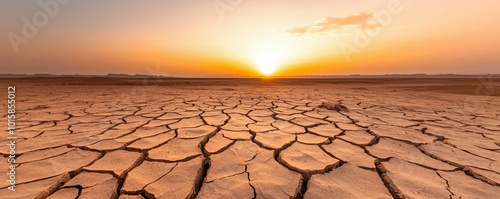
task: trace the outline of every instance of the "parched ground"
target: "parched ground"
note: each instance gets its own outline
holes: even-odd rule
[[[2,79],[0,87],[17,86],[17,129],[16,192],[7,190],[7,175],[0,182],[0,197],[5,198],[184,198],[465,198],[500,198],[500,92],[499,79],[351,79],[324,80],[312,79],[265,80],[253,79],[209,79],[205,80],[183,79],[26,78]],[[5,157],[9,154],[6,130],[4,136],[0,137],[1,173],[9,172]],[[6,88],[1,100],[2,110],[6,110]],[[1,128],[6,129],[6,113],[2,117]]]

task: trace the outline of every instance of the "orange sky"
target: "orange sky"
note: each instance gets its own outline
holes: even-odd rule
[[[442,73],[473,74],[500,73],[500,13],[500,0],[484,0],[479,3],[470,1],[392,0],[377,1],[361,0],[294,0],[271,0],[267,1],[247,0],[234,1],[225,0],[143,1],[123,0],[119,1],[75,0],[66,3],[61,0],[17,1],[0,1],[0,34],[4,35],[0,41],[0,73],[102,74],[118,73],[205,77],[235,75],[251,77],[259,76],[266,70],[276,76],[415,73],[437,74]],[[27,31],[26,21],[33,24],[37,31]],[[147,70],[158,66],[158,70]]]

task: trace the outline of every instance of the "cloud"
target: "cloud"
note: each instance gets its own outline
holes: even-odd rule
[[[373,17],[373,15],[368,13],[359,13],[361,14],[344,17],[335,18],[337,17],[327,17],[310,23],[304,26],[300,26],[289,29],[285,32],[296,35],[303,35],[308,33],[311,34],[320,34],[328,32],[334,30],[340,30],[346,27],[351,26],[357,27],[361,29],[367,29],[376,28],[382,26],[378,23],[374,22],[369,22]]]

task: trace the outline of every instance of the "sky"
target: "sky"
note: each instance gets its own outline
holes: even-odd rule
[[[484,0],[477,2],[466,0],[443,1],[421,0],[213,0],[139,0],[0,0],[0,74],[101,74],[115,73],[201,77],[239,76],[243,77],[371,74],[411,74],[416,73],[439,74],[500,74],[500,0]]]

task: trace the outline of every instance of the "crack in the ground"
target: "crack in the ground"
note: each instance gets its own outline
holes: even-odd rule
[[[441,176],[441,174],[438,174],[440,173],[436,171],[435,173],[443,180],[444,180],[446,184],[446,188],[449,193],[450,193],[449,198],[452,199],[454,198],[452,197],[456,195],[451,191],[451,188],[449,184],[448,180]]]
[[[148,150],[128,148],[128,146],[139,139],[151,137],[170,132],[168,131],[128,141],[120,148],[109,150],[98,150],[87,147],[91,144],[77,147],[69,143],[64,146],[100,153],[99,157],[87,166],[102,158],[106,152],[117,150],[135,151],[142,153],[142,158],[120,176],[108,171],[89,171],[100,173],[111,173],[118,181],[115,198],[122,194],[139,194],[145,198],[153,198],[154,193],[146,193],[145,187],[159,180],[176,168],[179,162],[186,162],[203,155],[202,165],[196,176],[192,192],[187,198],[196,198],[204,185],[212,182],[207,182],[206,177],[211,167],[210,156],[228,150],[238,141],[244,141],[245,139],[231,139],[231,142],[212,153],[208,152],[205,147],[212,137],[221,131],[222,127],[237,119],[233,116],[241,115],[249,119],[250,123],[244,124],[251,136],[250,141],[262,149],[271,150],[275,161],[290,171],[301,174],[301,179],[294,195],[289,197],[302,199],[308,190],[308,185],[312,175],[327,173],[345,164],[344,160],[337,158],[334,152],[328,152],[319,144],[308,144],[317,146],[329,156],[340,161],[336,164],[327,166],[319,171],[301,170],[290,165],[280,157],[283,151],[292,146],[298,139],[296,133],[294,140],[287,143],[278,149],[268,147],[255,139],[259,133],[268,133],[273,129],[258,133],[250,129],[248,125],[263,122],[258,118],[269,117],[275,121],[269,124],[277,130],[281,130],[272,124],[277,121],[283,121],[305,128],[307,134],[328,138],[328,143],[338,139],[362,148],[365,153],[375,159],[375,168],[361,168],[377,172],[381,180],[394,198],[405,198],[388,176],[381,162],[389,161],[392,157],[382,159],[375,156],[367,150],[366,146],[377,145],[381,138],[388,138],[410,144],[418,148],[422,153],[431,158],[457,167],[454,171],[463,170],[468,176],[486,183],[499,186],[484,176],[474,172],[469,167],[453,162],[447,161],[426,151],[421,146],[426,143],[417,143],[388,136],[379,136],[367,128],[375,124],[363,122],[362,117],[391,125],[380,118],[387,120],[386,115],[396,114],[395,120],[406,120],[410,122],[405,127],[419,130],[424,135],[435,137],[434,142],[441,142],[469,154],[489,160],[496,161],[491,158],[484,157],[473,152],[448,143],[446,137],[429,132],[425,126],[432,122],[438,122],[442,120],[419,118],[415,113],[443,115],[446,111],[423,112],[411,107],[402,107],[390,108],[388,104],[374,105],[375,102],[357,102],[351,100],[360,100],[355,97],[345,97],[337,102],[348,110],[347,105],[351,105],[348,109],[352,112],[333,110],[344,117],[339,119],[363,130],[373,137],[368,144],[358,144],[343,138],[347,131],[340,128],[337,122],[327,120],[330,116],[317,108],[319,102],[314,101],[317,96],[306,96],[297,101],[280,99],[279,95],[270,97],[263,96],[247,98],[229,96],[225,99],[210,96],[210,100],[205,102],[206,98],[186,98],[174,97],[161,102],[168,104],[151,109],[146,108],[147,102],[133,103],[109,103],[105,106],[111,111],[119,111],[124,115],[103,116],[107,114],[97,114],[107,119],[111,125],[93,136],[102,135],[120,125],[135,123],[143,119],[150,119],[145,123],[129,128],[130,131],[115,138],[101,139],[97,141],[111,140],[134,134],[138,129],[163,116],[168,113],[173,113],[177,111],[188,112],[189,118],[179,114],[178,123],[182,119],[199,118],[204,125],[209,125],[203,114],[208,110],[221,111],[216,117],[225,117],[224,122],[217,121],[216,130],[205,136],[198,146],[202,153],[176,161],[156,160],[148,158],[148,151],[162,146],[173,139],[178,139],[178,130],[174,129],[175,137],[165,141]],[[145,160],[157,162],[175,163],[174,167],[156,180],[145,185],[141,191],[131,192],[121,191],[122,186],[130,171],[140,165]],[[91,124],[86,122],[79,122],[73,123],[69,121],[79,116],[94,116],[96,111],[87,107],[80,110],[74,115],[68,111],[63,112],[69,117],[59,120],[50,120],[54,126],[62,125],[61,121],[65,121],[69,134],[74,134],[74,128],[76,124]],[[323,123],[332,124],[342,132],[332,137],[328,137],[311,132],[309,128],[323,125]],[[444,116],[443,125],[452,121],[471,128],[465,132],[477,134],[488,140],[494,140],[483,133],[471,131],[473,130],[488,129],[480,125],[474,125]],[[234,175],[247,174],[248,182],[253,190],[253,198],[257,198],[257,190],[252,183],[248,165],[245,165],[245,171]],[[418,163],[407,161],[411,164],[436,171],[437,175],[446,181],[447,187],[451,198],[453,194],[450,190],[448,181],[440,176],[438,170]],[[317,123],[313,124],[287,119],[301,117],[317,120]],[[85,166],[67,173],[71,179],[85,170]],[[27,127],[41,126],[45,130],[34,137],[41,137],[50,127],[45,128],[42,122]],[[271,111],[271,115],[253,113],[257,110]],[[78,198],[83,190],[82,186],[64,187],[78,189]],[[374,117],[369,114],[374,111],[381,112],[380,116]],[[498,153],[500,149],[484,149],[489,151]],[[94,103],[85,103],[91,108],[98,105]],[[62,153],[41,159],[42,160],[58,156]],[[53,190],[61,189],[60,185]],[[134,108],[118,108],[128,106]],[[499,146],[500,142],[493,142]],[[164,112],[160,114],[157,109]],[[473,114],[473,118],[479,117]],[[49,147],[44,149],[57,148]],[[177,107],[173,108],[170,104]],[[283,188],[279,187],[284,193]],[[40,161],[34,160],[29,162]],[[252,159],[256,158],[257,154]]]
[[[295,195],[290,199],[304,199],[304,197],[308,189],[309,179],[310,181],[311,175],[307,173],[303,173],[302,175],[301,173],[301,180],[300,178],[299,188],[298,186]]]
[[[387,171],[382,165],[380,160],[378,159],[377,158],[375,162],[376,170],[380,178],[394,199],[405,199],[404,194],[403,196],[401,192],[395,185],[395,184],[389,177],[386,173]]]

